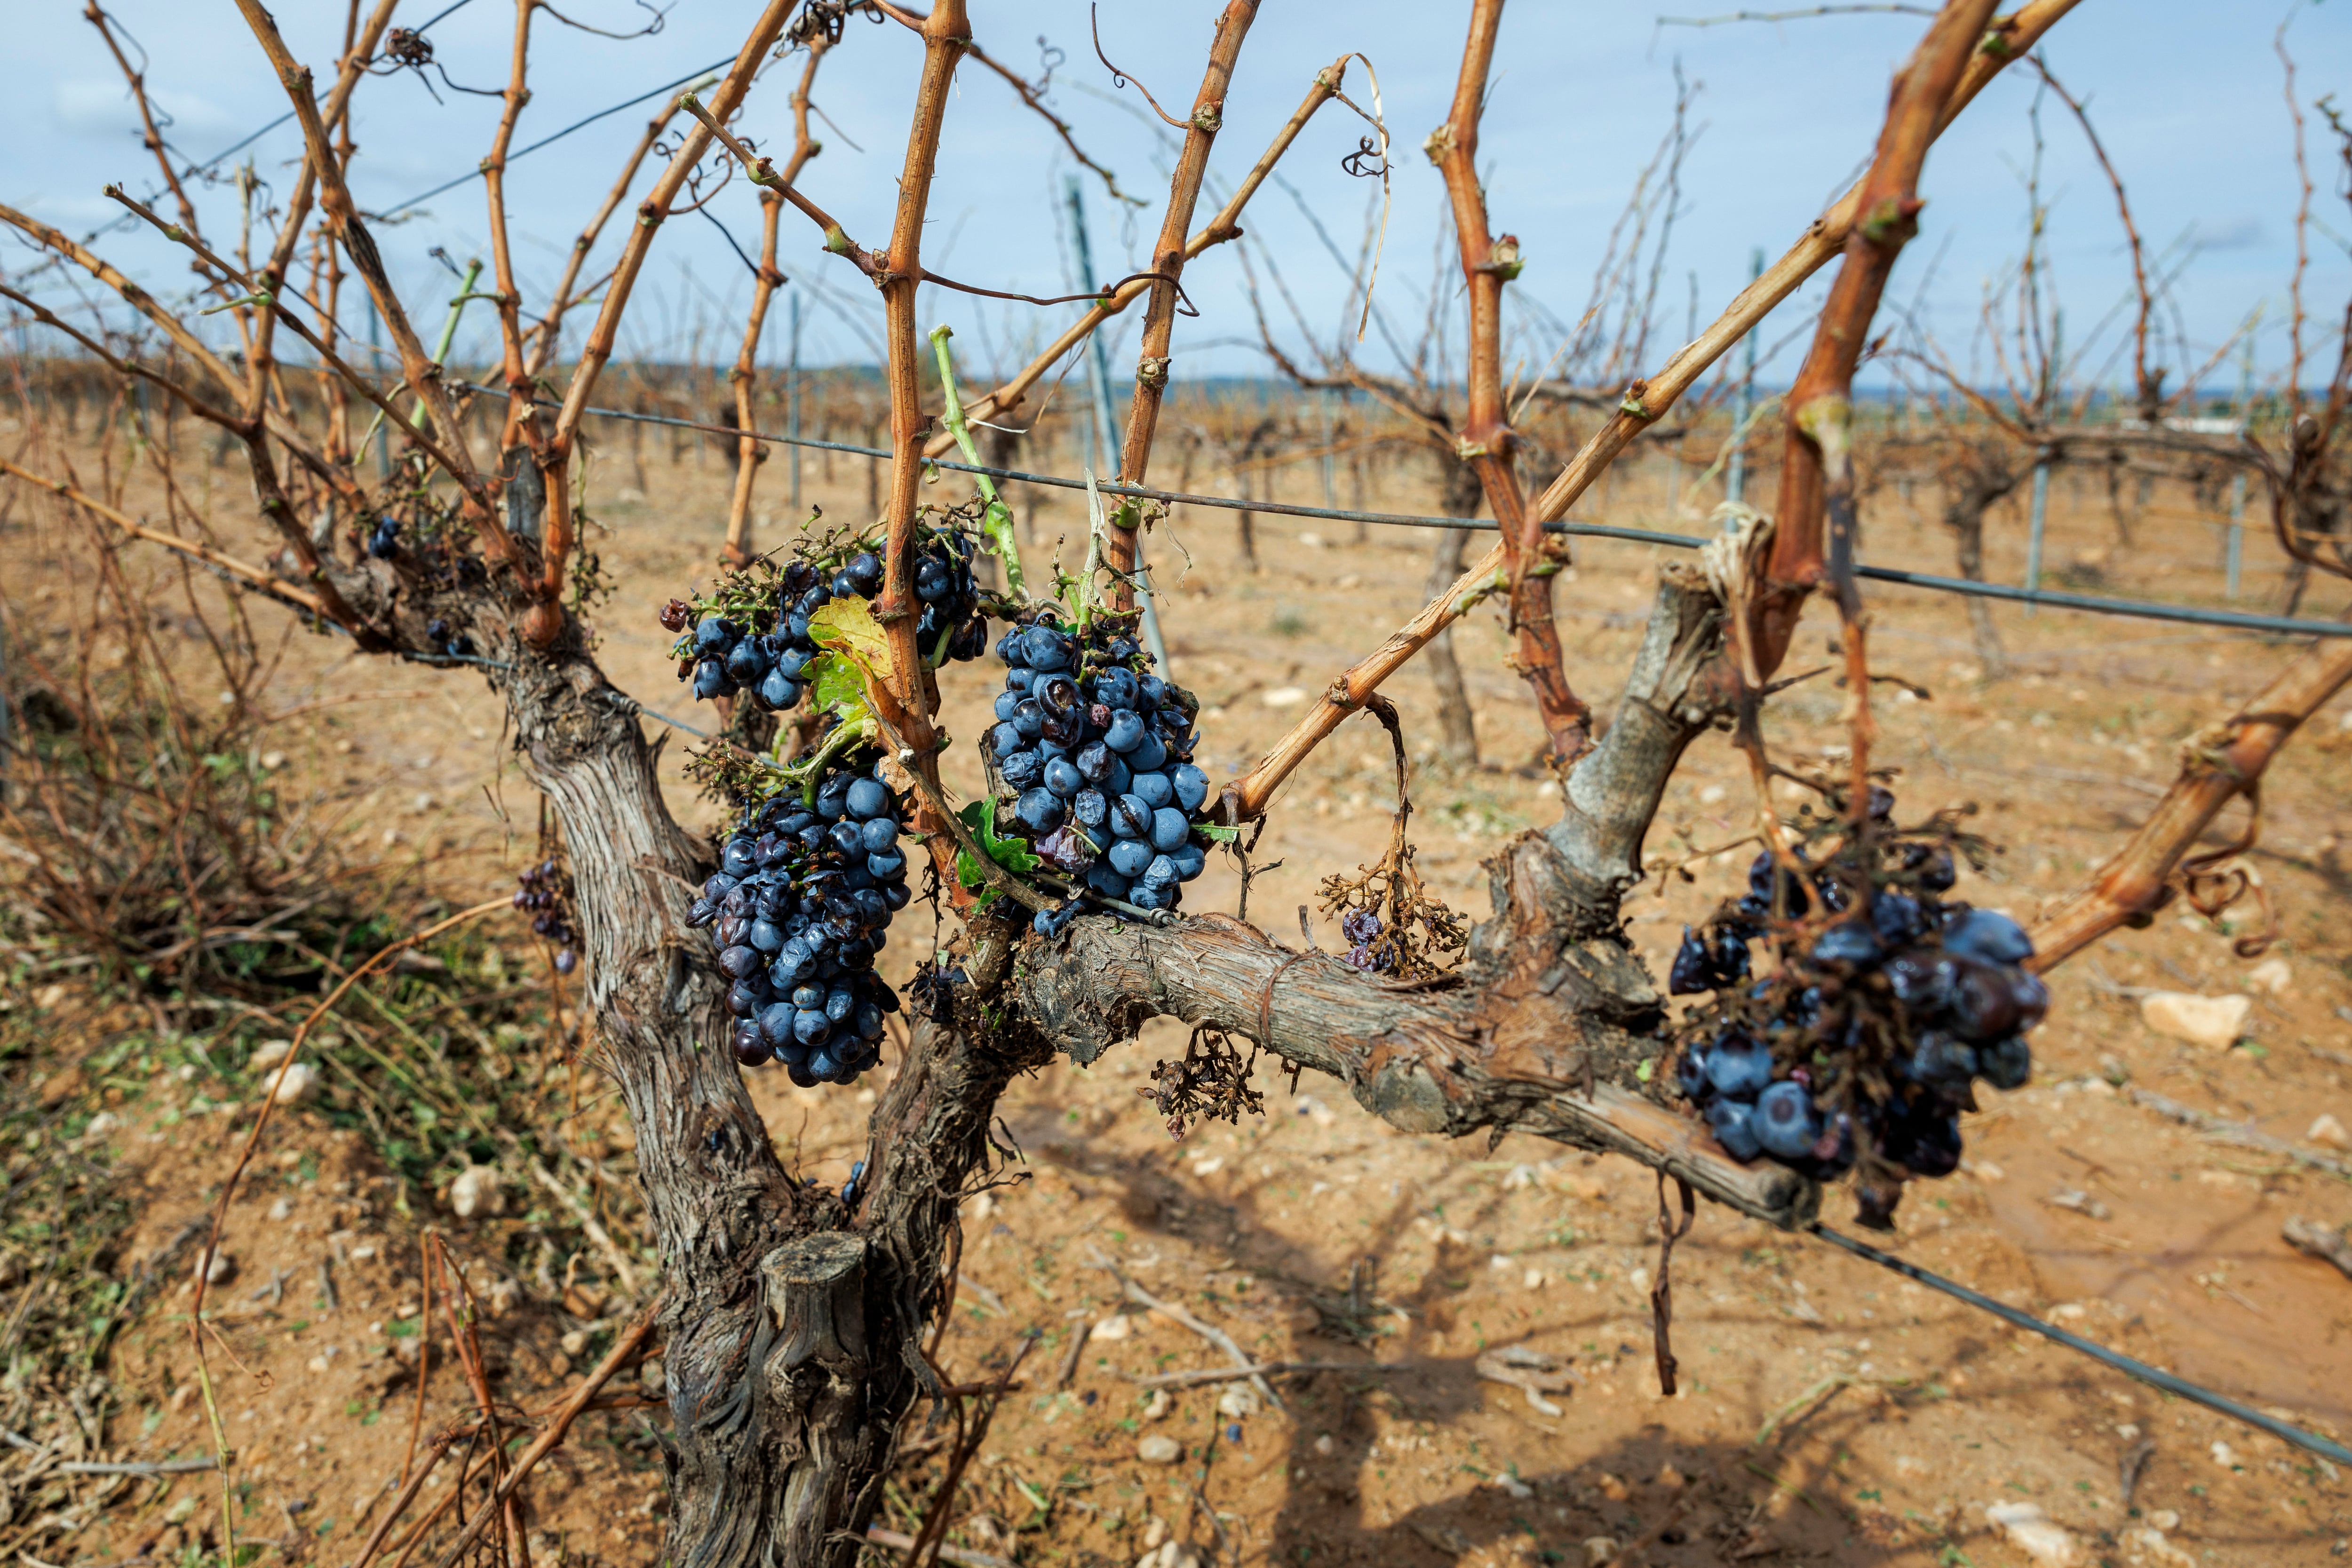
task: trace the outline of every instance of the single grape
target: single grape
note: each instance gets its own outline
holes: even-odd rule
[[[1815,963],[1846,964],[1860,967],[1874,965],[1883,954],[1883,949],[1873,929],[1857,920],[1850,920],[1830,927],[1814,942],[1811,954]]]
[[[1730,1099],[1752,1099],[1769,1083],[1772,1068],[1770,1053],[1763,1045],[1747,1037],[1734,1035],[1718,1041],[1707,1058],[1708,1083],[1716,1093]]]
[[[1755,1159],[1762,1151],[1762,1143],[1753,1125],[1753,1107],[1739,1101],[1726,1099],[1717,1100],[1708,1106],[1706,1115],[1709,1125],[1718,1142],[1735,1159],[1745,1161]]]
[[[1820,1138],[1824,1127],[1803,1086],[1786,1080],[1770,1085],[1758,1096],[1752,1124],[1762,1149],[1787,1161],[1803,1158]]]

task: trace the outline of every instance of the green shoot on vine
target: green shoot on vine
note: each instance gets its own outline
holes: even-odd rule
[[[977,474],[971,476],[985,504],[981,530],[1003,567],[1007,593],[1017,599],[1024,595],[1025,580],[1010,510],[1000,496],[990,475]],[[936,351],[944,397],[946,423],[967,461],[978,466],[982,460],[971,436],[953,372],[948,341],[952,334],[950,328],[942,323],[929,334]]]

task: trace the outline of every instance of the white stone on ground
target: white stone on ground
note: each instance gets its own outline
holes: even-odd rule
[[[2242,1036],[2252,1007],[2251,998],[2245,995],[2206,996],[2189,993],[2155,992],[2141,998],[2140,1007],[2143,1021],[2157,1033],[2215,1049],[2226,1049]]]
[[[1987,1509],[1988,1521],[2003,1531],[2009,1541],[2042,1568],[2075,1568],[2084,1561],[2079,1546],[2071,1533],[2049,1519],[2039,1506],[2029,1501],[1994,1504]]]

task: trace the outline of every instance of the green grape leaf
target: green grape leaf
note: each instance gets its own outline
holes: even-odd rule
[[[871,714],[866,697],[864,672],[851,659],[842,655],[828,653],[811,660],[803,676],[815,707],[835,715],[842,722],[870,726]]]
[[[1230,843],[1236,841],[1239,836],[1238,828],[1231,826],[1195,824],[1193,830],[1216,842]]]
[[[998,835],[995,824],[997,802],[992,795],[967,803],[957,815],[990,858],[1018,876],[1032,871],[1042,862],[1023,839]],[[984,908],[1001,894],[993,886],[988,886],[984,868],[966,850],[960,847],[957,858],[958,882],[968,888],[981,888],[980,907]]]
[[[871,679],[887,679],[891,671],[891,658],[885,631],[874,617],[866,601],[854,597],[834,599],[817,609],[809,619],[810,637],[821,646],[851,660]]]

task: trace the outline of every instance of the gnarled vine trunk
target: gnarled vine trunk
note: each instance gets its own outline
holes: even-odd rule
[[[633,708],[576,649],[536,658],[518,646],[507,684],[523,765],[562,824],[587,956],[587,998],[600,1026],[603,1065],[619,1086],[636,1133],[640,1178],[667,1283],[664,1361],[672,1417],[670,1562],[702,1568],[852,1561],[905,1416],[934,1383],[921,1356],[921,1335],[941,1309],[942,1269],[965,1180],[988,1157],[987,1120],[1010,1074],[1045,1055],[1020,1031],[940,1028],[926,1018],[876,1117],[865,1193],[853,1197],[797,1183],[780,1164],[725,1043],[724,984],[707,938],[684,921],[710,852],[671,819]]]

